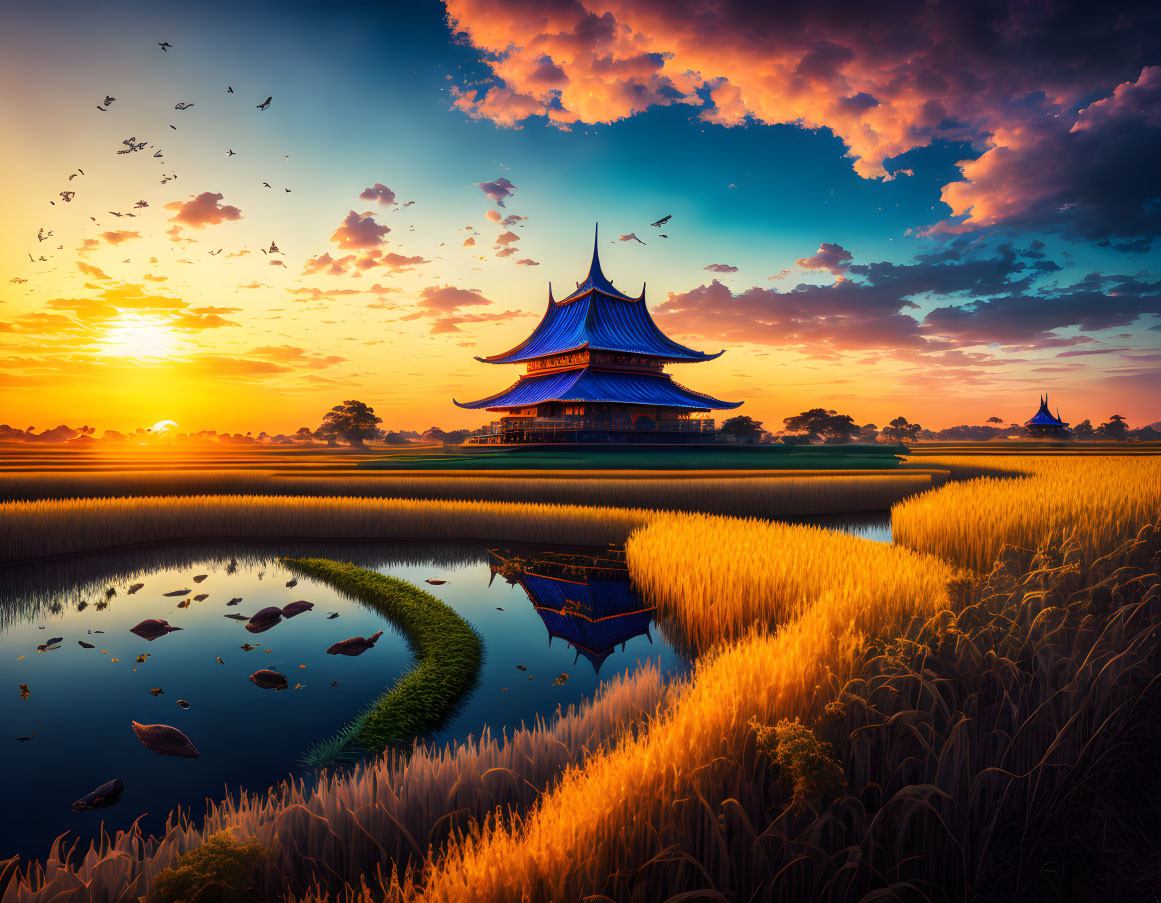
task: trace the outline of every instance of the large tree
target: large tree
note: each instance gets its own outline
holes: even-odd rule
[[[884,436],[899,442],[916,440],[923,428],[917,423],[911,423],[904,417],[900,416],[891,421],[889,425],[882,430]]]
[[[760,436],[763,426],[762,422],[757,421],[746,415],[737,415],[724,421],[720,428],[720,432],[729,435],[735,436],[741,441],[754,441]]]
[[[362,448],[365,440],[377,438],[380,431],[378,425],[382,422],[382,418],[376,416],[374,410],[363,402],[355,400],[348,400],[331,409],[324,417],[321,425],[315,433],[316,437],[327,441],[328,445],[333,446],[337,444],[336,439],[344,439],[353,447]]]
[[[1096,431],[1093,426],[1090,420],[1086,419],[1076,425],[1073,430],[1074,436],[1078,439],[1091,439],[1094,435]]]
[[[1119,414],[1115,414],[1110,417],[1109,422],[1104,423],[1098,428],[1097,432],[1106,438],[1117,440],[1122,440],[1127,436],[1129,429],[1126,418]]]
[[[850,415],[841,415],[832,410],[817,408],[783,419],[785,429],[790,432],[806,433],[811,442],[815,442],[822,438],[831,443],[848,442],[859,436],[860,430]]]

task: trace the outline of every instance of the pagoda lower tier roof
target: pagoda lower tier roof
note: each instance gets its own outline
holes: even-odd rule
[[[743,402],[727,402],[688,389],[674,382],[668,374],[653,374],[605,370],[584,367],[555,373],[522,377],[514,384],[500,393],[472,402],[462,403],[452,400],[460,408],[496,410],[535,405],[547,401],[630,404],[666,407],[702,411],[738,408]]]
[[[655,357],[675,362],[697,362],[715,359],[723,352],[707,353],[692,349],[667,337],[653,320],[645,304],[643,294],[640,299],[631,299],[593,282],[591,275],[575,294],[560,302],[550,299],[543,318],[529,337],[506,353],[476,359],[488,363],[517,363],[578,350],[602,351]]]

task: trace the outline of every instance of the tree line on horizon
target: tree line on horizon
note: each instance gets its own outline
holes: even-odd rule
[[[1161,441],[1161,421],[1133,430],[1124,416],[1115,413],[1097,427],[1087,419],[1069,429],[1046,427],[1027,427],[992,416],[982,425],[964,425],[933,431],[900,415],[881,428],[873,423],[858,425],[852,416],[823,408],[814,408],[783,419],[783,428],[776,433],[767,430],[762,422],[743,414],[726,419],[718,432],[731,442],[761,444],[778,442],[787,445],[935,441],[987,441],[992,439],[1033,438],[1115,441]],[[373,408],[359,400],[347,400],[326,412],[318,428],[302,427],[290,434],[220,433],[210,430],[178,435],[182,438],[230,444],[254,444],[300,446],[323,442],[329,447],[338,447],[340,442],[358,449],[370,441],[399,447],[418,442],[460,445],[485,429],[446,431],[435,425],[422,432],[411,430],[384,430]],[[87,425],[77,428],[62,425],[37,433],[32,425],[23,430],[0,423],[0,442],[55,443],[119,442],[150,437],[150,429],[140,428],[129,434],[107,429],[99,440],[95,437],[95,428]]]

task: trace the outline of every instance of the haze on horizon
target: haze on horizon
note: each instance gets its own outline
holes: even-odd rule
[[[195,430],[293,432],[347,397],[369,402],[390,429],[475,428],[488,416],[455,408],[450,398],[479,398],[516,379],[518,369],[474,362],[519,343],[542,315],[550,281],[560,290],[585,277],[597,221],[604,272],[633,296],[644,282],[656,322],[681,343],[726,355],[696,368],[699,390],[747,402],[739,411],[777,428],[784,416],[823,406],[881,425],[900,414],[934,429],[996,417],[1022,423],[1046,391],[1068,421],[1124,414],[1134,426],[1160,420],[1161,256],[1161,12],[1154,4],[1066,5],[1033,14],[1012,4],[835,5],[774,11],[759,3],[564,0],[554,3],[453,0],[442,3],[254,4],[43,3],[6,8],[0,33],[0,70],[11,88],[4,100],[4,215],[0,222],[0,419],[18,427],[87,424],[126,431],[168,419]]]

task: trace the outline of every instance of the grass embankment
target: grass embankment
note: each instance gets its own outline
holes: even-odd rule
[[[736,516],[787,517],[884,511],[897,501],[930,488],[931,476],[925,473],[840,473],[698,472],[564,473],[552,476],[503,473],[458,475],[358,474],[311,476],[245,471],[192,471],[173,473],[38,473],[0,475],[0,500],[20,500],[201,495],[248,495],[376,498],[385,497],[425,500],[461,500],[619,507],[722,513]]]
[[[291,571],[324,582],[386,618],[401,631],[415,657],[417,666],[405,674],[332,742],[320,744],[307,753],[308,764],[325,764],[338,758],[349,744],[372,754],[440,726],[453,711],[477,679],[484,648],[477,632],[446,603],[408,583],[352,564],[314,558],[287,558],[282,561]]]
[[[1161,457],[1056,457],[1030,454],[1026,456],[942,457],[923,458],[923,463],[947,468],[960,477],[982,472],[1003,472],[1019,478],[987,477],[951,482],[937,490],[902,501],[892,508],[893,542],[981,571],[987,571],[1005,545],[1023,548],[1028,556],[1051,538],[1072,537],[1088,561],[1101,556],[1134,537],[1142,525],[1155,521],[1161,511]]]

